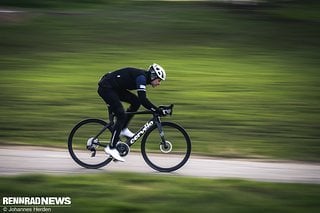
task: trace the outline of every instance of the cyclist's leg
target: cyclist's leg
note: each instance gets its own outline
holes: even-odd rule
[[[124,123],[126,120],[126,115],[123,107],[121,103],[121,106],[116,107],[113,112],[114,112],[117,119],[115,123],[114,130],[112,135],[110,144],[110,148],[115,148],[117,143],[120,139],[120,133],[123,128]]]
[[[126,111],[129,112],[136,112],[139,108],[141,104],[137,96],[130,92],[131,91],[126,90],[124,91],[122,91],[120,95],[122,101],[129,103],[130,105]],[[132,113],[131,115],[127,115],[125,120],[124,123],[123,128],[127,128],[129,123],[133,117],[134,116]]]
[[[117,118],[115,123],[114,130],[111,137],[110,146],[111,149],[114,148],[119,140],[119,136],[124,124],[126,120],[126,115],[122,104],[121,103],[118,92],[110,88],[102,88],[100,86],[98,92],[107,105],[109,105],[111,110],[115,115],[116,119]]]

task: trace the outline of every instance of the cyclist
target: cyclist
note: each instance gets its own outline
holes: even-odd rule
[[[163,111],[148,100],[146,93],[146,85],[150,84],[152,87],[156,87],[162,83],[160,82],[166,80],[166,72],[159,64],[153,64],[146,70],[129,67],[120,69],[106,74],[100,79],[99,84],[98,93],[105,103],[110,106],[111,110],[115,115],[116,119],[114,130],[111,137],[110,144],[105,148],[105,152],[110,155],[116,160],[124,162],[125,160],[120,155],[116,147],[121,135],[129,138],[135,135],[128,129],[128,125],[133,116],[134,115],[126,115],[121,101],[129,103],[130,105],[127,110],[127,112],[136,112],[142,104],[145,108],[163,115]],[[130,92],[130,90],[137,90],[137,95]]]

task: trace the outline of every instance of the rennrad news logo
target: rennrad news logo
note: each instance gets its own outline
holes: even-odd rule
[[[53,212],[54,207],[55,208],[64,208],[71,207],[72,202],[70,197],[11,197],[7,196],[9,197],[2,197],[2,204],[1,208],[2,212],[8,212],[12,213],[19,212],[35,212],[39,213],[44,212]]]
[[[32,205],[43,206],[53,206],[66,205],[70,205],[72,204],[71,199],[70,197],[3,197],[2,200],[2,204],[3,206],[12,205],[21,205],[28,206]]]

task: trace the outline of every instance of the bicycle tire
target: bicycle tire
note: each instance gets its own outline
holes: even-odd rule
[[[161,122],[162,127],[165,135],[165,139],[172,145],[170,150],[165,151],[161,149],[160,141],[161,141],[157,126],[155,125],[148,130],[145,134],[141,142],[141,152],[144,159],[147,164],[152,168],[158,171],[163,172],[171,172],[176,170],[180,168],[185,165],[189,158],[191,153],[191,141],[189,136],[183,127],[171,122]],[[168,161],[174,160],[173,163]]]
[[[112,159],[104,153],[103,147],[97,147],[97,153],[99,150],[99,158],[94,160],[89,158],[90,154],[91,154],[89,150],[87,150],[86,145],[87,145],[87,141],[90,137],[94,137],[102,128],[108,124],[104,121],[100,119],[87,119],[80,122],[74,126],[69,135],[68,140],[68,150],[73,160],[78,164],[83,167],[90,169],[95,169],[100,168],[106,165],[112,161]],[[108,127],[109,128],[103,132],[111,134],[111,127]],[[103,139],[109,139],[111,135],[103,135]],[[89,130],[90,125],[92,125],[92,131],[90,127],[90,134],[83,130]],[[89,163],[85,161],[93,161]],[[82,155],[87,157],[82,158]]]

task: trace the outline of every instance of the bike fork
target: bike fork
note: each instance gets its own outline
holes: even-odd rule
[[[157,117],[155,120],[155,122],[157,126],[157,128],[159,132],[161,140],[161,144],[163,144],[164,148],[167,149],[168,147],[168,145],[165,139],[165,135],[162,127],[160,117]]]

